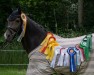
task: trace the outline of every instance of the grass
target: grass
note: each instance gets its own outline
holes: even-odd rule
[[[26,75],[26,69],[20,69],[8,67],[0,67],[0,75]]]
[[[7,52],[7,49],[6,51],[2,52],[4,51],[0,51],[0,64],[27,64],[28,62],[28,58],[26,52]]]
[[[22,48],[21,43],[17,42],[15,38],[8,46],[5,46],[7,47],[3,49],[4,48],[0,49],[2,51],[1,51],[0,52],[0,64],[27,64],[28,62],[28,56],[25,50]],[[2,37],[0,37],[0,42],[2,42],[4,41],[4,38]],[[13,50],[17,50],[18,51],[13,51]],[[24,50],[25,51],[20,51],[20,50]],[[0,44],[2,47],[2,43]],[[10,51],[9,51],[6,50],[12,50]],[[7,51],[3,51],[3,50],[5,50]]]
[[[26,56],[28,56],[26,52],[27,51],[22,52],[18,51],[18,52],[13,51],[15,52],[11,51],[12,52],[7,51],[2,51],[4,50],[23,50],[22,45],[21,47],[21,43],[19,43],[15,40],[13,40],[13,42],[9,44],[6,48],[2,49],[0,49],[1,50],[3,50],[1,51],[0,52],[0,64],[27,64],[28,62],[28,57]],[[23,65],[20,66],[16,65],[12,66],[0,65],[0,75],[26,75],[26,72],[27,66],[23,66]],[[0,44],[1,42],[0,46],[2,43],[4,38],[2,37],[0,37]]]

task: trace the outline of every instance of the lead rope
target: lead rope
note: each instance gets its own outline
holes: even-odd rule
[[[6,42],[2,42],[4,43],[0,46],[0,50],[3,49],[5,49],[9,44],[9,43],[5,41]]]

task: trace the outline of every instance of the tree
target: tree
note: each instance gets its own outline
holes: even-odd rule
[[[78,26],[79,28],[83,27],[83,0],[78,0]]]

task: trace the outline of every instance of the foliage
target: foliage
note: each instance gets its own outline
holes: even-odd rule
[[[78,15],[77,13],[78,11],[77,9],[78,5],[77,0],[10,0],[12,1],[6,0],[1,0],[0,3],[0,17],[1,15],[0,20],[0,30],[1,28],[4,29],[6,25],[7,20],[6,22],[6,20],[10,13],[11,13],[11,9],[14,10],[18,6],[20,5],[23,11],[30,17],[40,24],[41,24],[46,28],[51,31],[55,33],[59,33],[59,31],[57,30],[62,29],[62,32],[67,31],[65,30],[71,29],[75,31],[74,29],[77,29],[78,21],[78,17],[77,19]],[[94,17],[92,16],[94,12],[94,10],[92,10],[94,6],[93,4],[94,2],[93,0],[91,1],[89,1],[85,0],[84,3],[84,23],[83,21],[84,27],[83,25],[84,29],[84,30],[89,31],[87,30],[91,31],[90,30],[89,28],[93,27],[94,22],[93,19]],[[2,31],[1,29],[0,33]]]
[[[86,0],[84,3],[84,25],[85,29],[88,29],[86,30],[90,32],[91,28],[92,29],[94,29],[94,19],[93,14],[94,16],[94,9],[93,11],[94,5],[94,0],[89,0],[91,1]],[[93,30],[93,31],[94,31],[94,30]]]

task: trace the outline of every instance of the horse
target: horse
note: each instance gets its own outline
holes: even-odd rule
[[[40,25],[33,20],[31,19],[27,16],[26,17],[26,13],[25,15],[19,7],[18,9],[13,11],[9,16],[7,19],[8,23],[6,32],[4,34],[5,40],[10,43],[16,36],[16,34],[19,38],[17,39],[20,40],[24,49],[25,49],[28,55],[29,60],[29,64],[28,66],[26,75],[50,75],[55,72],[61,74],[61,72],[63,72],[61,68],[60,71],[58,67],[58,69],[54,69],[50,68],[49,63],[50,62],[45,59],[46,58],[44,54],[40,53],[39,50],[42,46],[41,44],[45,39],[47,37],[47,33],[50,31],[48,31],[41,25]],[[56,39],[57,43],[58,41],[60,45],[66,48],[71,46],[75,46],[75,44],[79,44],[81,41],[85,36],[85,35],[79,37],[71,38],[64,38],[57,35],[53,34]],[[90,62],[88,67],[83,69],[85,69],[85,72],[82,74],[80,75],[92,75],[94,71],[93,70],[94,68],[91,69],[90,64],[91,66],[91,62]],[[93,41],[92,40],[92,45],[94,45],[94,33],[92,33],[92,37]],[[93,52],[91,56],[94,55]],[[93,63],[92,65],[94,65]],[[93,48],[94,50],[94,47]],[[93,71],[90,71],[91,70]]]

